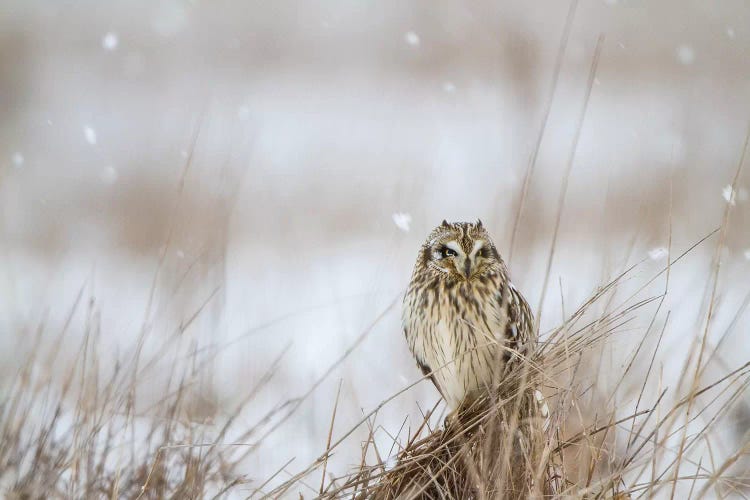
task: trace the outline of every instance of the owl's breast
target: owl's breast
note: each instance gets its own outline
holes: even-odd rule
[[[501,326],[500,304],[495,293],[482,283],[461,282],[451,286],[423,290],[410,301],[405,300],[405,307],[410,302],[419,306],[416,310],[404,315],[406,332],[410,347],[418,360],[433,369],[436,384],[450,405],[454,407],[470,394],[485,391],[492,383],[497,368],[503,364],[497,347],[504,341]]]

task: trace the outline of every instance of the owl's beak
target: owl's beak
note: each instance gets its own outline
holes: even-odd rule
[[[472,263],[470,258],[466,257],[464,260],[463,265],[463,275],[467,281],[471,277],[472,267]]]

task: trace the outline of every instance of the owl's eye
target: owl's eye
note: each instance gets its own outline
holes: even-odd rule
[[[456,251],[448,247],[443,247],[441,250],[441,258],[443,258],[452,257],[457,255]]]
[[[487,258],[490,256],[490,252],[488,248],[486,247],[482,247],[479,251],[478,253],[479,257],[483,258]]]

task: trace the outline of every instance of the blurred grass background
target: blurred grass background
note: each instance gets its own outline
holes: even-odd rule
[[[161,0],[153,2],[5,2],[0,9],[0,270],[0,375],[11,381],[40,324],[50,345],[73,311],[66,339],[59,346],[60,362],[43,368],[62,375],[78,350],[91,314],[73,305],[80,291],[100,322],[104,374],[121,356],[132,353],[143,331],[145,352],[160,359],[144,379],[138,402],[144,410],[163,397],[169,364],[191,357],[159,347],[175,334],[190,352],[208,353],[209,375],[202,376],[187,418],[201,422],[218,420],[240,401],[286,348],[276,373],[238,423],[252,427],[268,409],[306,392],[406,286],[418,245],[439,220],[482,219],[506,257],[529,163],[552,94],[551,106],[509,266],[516,283],[537,310],[562,188],[597,37],[604,35],[601,56],[573,162],[540,324],[546,332],[625,266],[646,258],[644,275],[664,265],[670,240],[674,251],[683,250],[719,226],[727,202],[735,205],[721,258],[717,308],[708,339],[719,346],[709,368],[719,373],[748,359],[746,303],[750,265],[747,174],[731,189],[750,118],[750,9],[745,2],[614,1],[546,2],[213,2]],[[396,305],[357,348],[247,460],[248,474],[264,478],[292,457],[316,457],[324,445],[339,378],[344,380],[339,418],[346,424],[418,376],[402,337]],[[669,359],[684,359],[706,314],[705,294],[714,264],[713,246],[701,246],[673,269],[665,308],[673,311],[664,342],[664,378],[680,374]],[[382,412],[383,425],[389,429],[437,399],[429,384],[422,384]],[[549,94],[568,12],[573,16],[554,93]],[[332,468],[358,461],[358,449],[332,458]],[[409,232],[394,225],[394,213],[410,214]],[[742,435],[748,419],[739,415],[729,436]],[[628,349],[612,353],[605,363],[620,366]],[[633,340],[641,337],[648,318],[634,328]]]

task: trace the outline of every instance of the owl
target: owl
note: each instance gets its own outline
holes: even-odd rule
[[[532,313],[525,299],[509,280],[507,268],[481,221],[474,223],[443,223],[434,229],[420,249],[409,286],[403,300],[402,317],[403,328],[410,349],[423,373],[428,375],[449,406],[454,409],[490,392],[495,384],[500,381],[505,367],[522,357],[529,344],[535,341]]]

